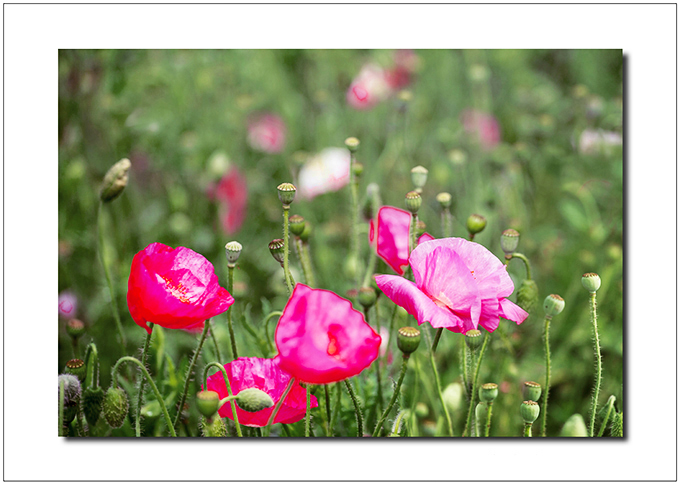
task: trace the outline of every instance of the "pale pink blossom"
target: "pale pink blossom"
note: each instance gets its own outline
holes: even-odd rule
[[[466,133],[476,138],[480,145],[485,150],[490,150],[497,146],[501,140],[500,126],[497,119],[491,114],[472,109],[465,109],[461,114],[461,121]]]
[[[622,138],[620,134],[615,132],[590,129],[586,129],[580,134],[578,150],[581,154],[594,155],[600,153],[606,152],[613,147],[620,146],[622,145]]]
[[[379,66],[371,63],[363,66],[359,73],[352,82],[346,94],[346,98],[349,105],[354,108],[362,110],[372,108],[378,103],[386,99],[390,96],[392,89],[388,81],[385,70]]]
[[[71,319],[76,317],[78,301],[74,293],[67,291],[62,291],[59,295],[58,309],[59,313],[62,317]]]
[[[298,182],[297,187],[299,196],[304,199],[311,199],[321,194],[336,191],[340,189],[349,183],[350,152],[345,148],[326,148],[318,154],[311,157],[302,167],[298,175]]]
[[[248,124],[248,144],[255,150],[272,154],[280,153],[283,149],[285,145],[286,135],[286,128],[282,119],[277,115],[270,113],[265,113],[252,117]]]

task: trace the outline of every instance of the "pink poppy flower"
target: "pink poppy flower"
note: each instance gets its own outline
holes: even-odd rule
[[[352,308],[351,302],[328,290],[314,289],[302,284],[297,284],[287,304],[276,328],[275,341],[279,353],[274,359],[282,369],[304,382],[315,384],[326,384],[343,380],[358,374],[368,367],[378,356],[381,338],[365,321],[362,314]]]
[[[377,253],[397,274],[402,275],[408,265],[411,216],[410,212],[389,206],[383,206],[378,212],[376,219],[370,221],[369,242]],[[424,233],[418,240],[418,244],[434,239],[430,234]]]
[[[385,99],[391,94],[391,89],[386,77],[386,73],[380,66],[373,64],[366,64],[361,69],[359,73],[352,82],[346,94],[346,99],[348,103],[352,108],[362,110],[369,109]]]
[[[490,150],[497,146],[501,140],[500,126],[496,118],[492,115],[481,111],[470,109],[465,109],[461,114],[461,119],[465,132],[469,135],[475,136],[483,149]]]
[[[404,88],[410,84],[412,79],[412,74],[415,72],[420,61],[417,55],[413,50],[407,49],[402,49],[394,52],[393,58],[394,60],[394,66],[393,66],[385,72],[386,80],[390,87],[394,91],[398,91]]]
[[[201,255],[185,247],[172,248],[160,243],[152,243],[134,256],[129,277],[127,299],[129,311],[136,324],[151,332],[146,322],[151,322],[166,328],[177,329],[189,328],[200,324],[207,319],[223,313],[235,301],[224,288],[220,287],[212,264]]]
[[[297,186],[300,197],[309,200],[319,195],[329,192],[337,191],[349,183],[350,152],[345,148],[326,148],[316,155],[310,158],[302,167],[298,175],[298,182]]]
[[[221,223],[226,235],[230,235],[235,233],[241,228],[246,216],[246,212],[248,193],[246,179],[236,166],[232,166],[220,181],[214,191],[214,198],[219,202],[219,211]],[[211,191],[209,191],[209,196],[212,196]]]
[[[255,150],[271,154],[281,153],[285,145],[286,129],[284,122],[278,115],[268,113],[252,116],[248,124],[248,144]]]
[[[529,314],[506,298],[514,292],[514,285],[505,267],[496,256],[481,245],[461,238],[446,238],[423,242],[413,251],[409,259],[414,275],[415,283],[398,276],[375,275],[377,286],[393,301],[415,317],[419,324],[429,322],[434,328],[446,328],[454,332],[463,333],[481,326],[491,333],[497,328],[501,317],[522,323]]]
[[[285,372],[271,359],[251,357],[242,357],[224,365],[228,376],[232,392],[237,395],[241,390],[254,387],[268,394],[276,405],[283,394],[291,378],[289,374]],[[296,382],[292,387],[277,414],[274,423],[294,423],[304,418],[306,411],[306,390]],[[256,412],[248,412],[241,409],[236,405],[239,424],[252,427],[262,427],[266,426],[275,406]],[[228,395],[223,375],[220,371],[208,377],[207,384],[207,389],[217,392],[221,400]],[[232,405],[228,402],[219,409],[219,415],[233,420]],[[311,395],[311,407],[318,407],[317,398]]]
[[[64,291],[59,294],[58,307],[59,313],[62,317],[67,318],[75,318],[77,310],[77,306],[78,302],[77,297],[72,292],[68,291]]]

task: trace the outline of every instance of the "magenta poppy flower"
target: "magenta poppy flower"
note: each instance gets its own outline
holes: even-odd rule
[[[496,118],[492,115],[481,111],[470,109],[466,109],[461,114],[461,119],[464,129],[467,134],[476,136],[482,148],[486,150],[491,150],[500,143],[501,139],[500,126]]]
[[[223,313],[234,303],[234,299],[224,288],[220,287],[212,265],[206,258],[190,249],[183,247],[172,248],[160,243],[152,243],[134,256],[129,277],[127,299],[129,311],[136,324],[151,332],[147,322],[173,329],[187,329],[199,325],[207,319]]]
[[[514,285],[501,261],[482,245],[459,238],[444,238],[421,243],[411,254],[409,261],[414,274],[415,283],[398,276],[376,275],[375,279],[378,286],[390,299],[413,315],[419,323],[429,322],[434,328],[446,328],[454,332],[463,333],[481,326],[490,332],[498,328],[500,316],[521,324],[529,314],[506,298],[514,292]]]
[[[236,166],[232,166],[220,181],[213,193],[219,204],[219,211],[221,223],[226,235],[230,235],[236,233],[241,227],[245,219],[248,194],[246,179]]]
[[[410,212],[389,206],[383,206],[378,212],[376,219],[370,221],[369,242],[377,253],[397,274],[402,275],[408,265],[411,216]],[[418,243],[434,239],[430,234],[425,233],[419,238]]]
[[[286,129],[284,122],[279,116],[269,113],[265,113],[252,117],[248,124],[248,144],[255,150],[266,153],[273,154],[280,153],[283,149],[285,145]]]
[[[232,392],[237,395],[241,390],[254,387],[268,394],[277,405],[291,378],[289,374],[285,372],[271,359],[251,357],[242,357],[224,365],[228,376]],[[306,390],[296,382],[292,387],[277,414],[274,423],[294,423],[304,418],[306,411]],[[256,412],[248,412],[241,409],[236,405],[239,424],[252,427],[262,427],[266,426],[275,406]],[[223,375],[220,371],[208,377],[207,384],[207,389],[217,392],[221,400],[228,395]],[[232,405],[228,402],[219,409],[219,415],[233,420]],[[317,398],[311,395],[311,407],[318,407]]]
[[[285,371],[304,382],[315,384],[326,384],[343,380],[358,374],[370,365],[378,356],[381,338],[365,321],[361,313],[353,309],[349,301],[328,290],[314,289],[302,284],[297,284],[287,304],[276,328],[275,341],[279,354],[274,358],[278,365]]]

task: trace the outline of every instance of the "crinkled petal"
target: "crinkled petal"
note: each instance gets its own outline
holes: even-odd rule
[[[499,315],[509,320],[514,321],[519,325],[527,318],[529,314],[519,306],[509,300],[505,298],[501,298],[499,302],[501,310]]]
[[[384,206],[378,211],[377,220],[377,254],[398,274],[402,276],[408,264],[409,246],[409,231],[411,219],[410,213],[394,207]]]

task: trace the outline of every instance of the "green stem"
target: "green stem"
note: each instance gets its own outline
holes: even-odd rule
[[[473,411],[473,405],[475,401],[474,396],[477,386],[478,377],[482,362],[489,338],[490,332],[485,332],[484,340],[481,348],[479,352],[479,356],[477,360],[474,376],[473,376],[471,392],[470,397],[470,404],[467,417],[466,424],[465,432],[464,436],[471,436],[471,419]]]
[[[331,435],[331,429],[330,427],[331,417],[330,394],[328,390],[328,384],[323,384],[324,390],[325,404],[326,414],[326,418],[327,436],[330,437]]]
[[[173,427],[173,433],[177,429],[186,399],[190,382],[190,378],[199,355],[201,351],[210,327],[210,319],[205,321],[204,328],[200,338],[199,344],[193,355],[189,365],[185,379],[184,388],[180,399],[178,408]]]
[[[435,334],[434,340],[432,346],[432,353],[436,352],[437,347],[443,331],[443,328],[438,328]]]
[[[531,280],[531,269],[529,261],[527,257],[521,253],[512,253],[511,258],[509,259],[516,258],[520,259],[524,262],[526,270],[527,278],[529,280]],[[509,260],[506,259],[506,265]]]
[[[549,328],[551,317],[546,314],[544,325],[545,359],[546,357],[546,382],[543,394],[543,407],[542,411],[543,415],[541,436],[545,437],[546,433],[548,409],[548,398],[550,383],[551,371],[549,337]]]
[[[59,423],[58,436],[64,436],[64,409],[65,389],[65,385],[64,381],[60,381],[59,384]]]
[[[307,242],[303,241],[301,243],[301,259],[303,266],[303,271],[306,267],[306,272],[307,284],[311,287],[316,287],[316,280],[312,263],[309,245]]]
[[[471,398],[469,388],[469,374],[470,366],[469,349],[465,342],[464,338],[460,339],[461,343],[462,365],[463,381],[466,398],[469,399]]]
[[[605,429],[610,417],[613,406],[614,405],[610,406],[607,406],[607,410],[600,427],[597,437],[602,437]]]
[[[487,417],[485,430],[484,435],[484,437],[489,437],[490,431],[491,421],[493,402],[489,402],[488,404],[487,402]]]
[[[90,388],[94,388],[95,384],[95,375],[97,376],[96,383],[98,386],[98,354],[96,346],[92,341],[88,346],[86,350],[85,356],[85,360],[87,368],[86,381],[86,387]]]
[[[351,218],[350,258],[353,258],[358,267],[359,251],[359,240],[358,227],[359,223],[358,194],[358,181],[355,173],[354,166],[356,162],[356,158],[355,154],[352,150],[350,153],[350,178]],[[354,282],[356,288],[359,283],[359,270],[355,271]]]
[[[524,437],[532,437],[532,423],[525,423],[524,426]]]
[[[214,331],[215,330],[211,328],[210,334],[212,339],[215,351],[215,354],[217,361],[222,362],[222,360],[217,341]]]
[[[227,310],[227,318],[228,326],[230,337],[230,341],[233,359],[234,360],[238,359],[238,354],[234,330],[232,320],[232,311],[233,303]],[[230,295],[233,295],[234,269],[235,265],[233,263],[229,263],[228,268],[228,280],[227,284],[228,286],[227,290]]]
[[[270,313],[265,317],[264,324],[264,329],[267,341],[271,352],[273,353],[274,351],[274,346],[268,331],[268,326],[270,319],[274,317],[275,316],[280,316],[284,313],[280,311],[275,311]]]
[[[222,364],[218,362],[212,362],[205,367],[203,375],[203,382],[206,390],[208,387],[207,383],[208,373],[209,369],[213,367],[217,367],[221,370],[227,389],[227,397],[230,398],[234,397],[228,376],[226,370]],[[242,433],[239,422],[235,403],[233,399],[230,402],[232,411],[233,419],[238,437],[242,437]]]
[[[441,214],[442,223],[441,221],[442,230],[444,237],[451,237],[451,214],[449,208],[443,208]]]
[[[597,362],[597,369],[595,386],[592,400],[589,432],[589,436],[594,436],[594,428],[601,383],[602,369],[602,363],[600,345],[597,324],[597,313],[596,292],[591,292],[590,295],[591,319],[591,323],[593,327],[595,347],[595,351]]]
[[[395,437],[399,436],[400,429],[401,427],[401,423],[405,415],[407,414],[405,410],[401,410],[397,415],[394,422],[390,435],[390,437]]]
[[[139,367],[151,386],[163,413],[167,426],[172,437],[176,437],[176,434],[166,406],[162,397],[155,383],[151,378],[146,368],[138,359],[128,356],[120,358],[113,367],[112,372],[112,387],[116,388],[118,386],[117,375],[118,368],[120,364],[126,361],[133,362]]]
[[[406,373],[408,361],[410,356],[407,354],[403,354],[403,358],[402,363],[401,370],[393,395],[387,407],[383,413],[377,424],[375,428],[372,436],[375,437],[379,436],[382,426],[384,422],[387,418],[392,408],[396,402],[399,396],[401,386],[403,382]]]
[[[410,237],[409,256],[415,249],[417,245],[417,239],[416,235],[418,218],[417,213],[413,213],[412,216],[411,223],[409,229]]]
[[[377,262],[377,252],[371,248],[369,259],[364,277],[362,283],[361,287],[367,287],[371,284],[371,279],[374,275]]]
[[[424,332],[428,341],[428,347],[430,347],[429,358],[435,379],[436,390],[444,412],[445,419],[446,419],[449,436],[453,436],[453,430],[451,418],[447,407],[443,397],[441,389],[441,385],[439,375],[435,363],[434,354],[431,349],[432,345],[430,339],[429,331],[426,328]]]
[[[329,435],[332,436],[333,430],[338,417],[341,406],[341,398],[342,394],[341,385],[339,381],[335,387],[336,392],[335,395],[335,403],[330,423]]]
[[[141,437],[141,408],[143,399],[144,385],[144,375],[142,374],[139,380],[139,386],[136,414],[135,429],[136,437]],[[154,324],[152,322],[148,322],[151,332],[147,334],[144,345],[142,355],[142,359],[141,361],[142,365],[146,367],[147,356],[152,334]]]
[[[98,206],[97,217],[98,239],[98,246],[100,261],[104,270],[105,276],[109,290],[111,307],[121,341],[122,353],[126,355],[126,341],[121,320],[116,303],[115,293],[109,269],[104,256],[104,236],[102,228],[103,223],[101,215],[103,204],[101,200]]]
[[[305,437],[310,437],[310,426],[311,426],[310,422],[311,414],[311,385],[306,383],[306,406],[305,429]]]
[[[293,284],[291,284],[292,278],[289,271],[289,206],[285,205],[283,207],[284,226],[283,229],[284,251],[284,261],[283,265],[284,273],[284,277],[288,288],[289,296],[293,291]]]
[[[311,282],[313,278],[311,274],[311,269],[308,265],[304,257],[304,250],[302,246],[302,242],[300,238],[296,236],[295,239],[295,247],[297,255],[301,265],[304,277],[305,283],[309,286],[313,286]]]
[[[363,418],[359,404],[358,400],[349,380],[350,379],[346,379],[342,382],[344,382],[346,387],[354,406],[355,410],[357,425],[357,437],[363,437]]]
[[[277,403],[273,411],[267,424],[267,434],[269,437],[270,433],[271,427],[282,405],[293,386],[295,379],[294,377],[291,377],[287,386],[284,392]]]

